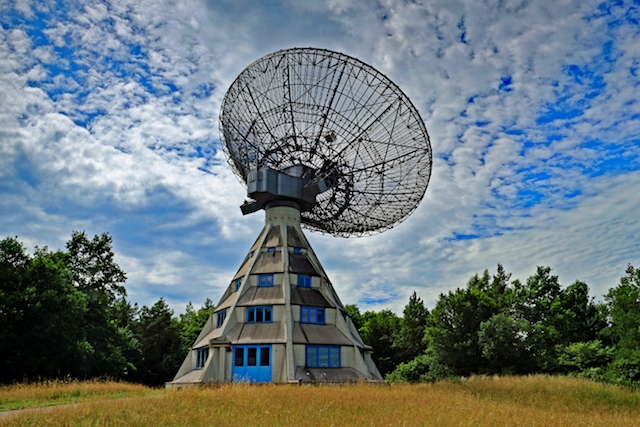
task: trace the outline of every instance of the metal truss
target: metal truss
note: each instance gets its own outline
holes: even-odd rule
[[[301,212],[303,225],[310,230],[344,237],[368,235],[387,230],[401,222],[415,210],[424,196],[431,175],[432,155],[429,137],[424,124],[409,98],[383,74],[355,58],[329,50],[309,48],[294,48],[270,54],[252,63],[238,76],[225,95],[220,114],[220,128],[226,156],[233,171],[245,184],[249,172],[266,166],[281,171],[296,165],[305,165],[316,171],[312,182],[324,181],[330,183],[329,189],[317,196],[316,203],[311,210]]]

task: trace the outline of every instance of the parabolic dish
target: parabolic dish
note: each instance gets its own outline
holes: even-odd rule
[[[370,66],[352,57],[328,50],[311,48],[293,48],[266,55],[245,68],[231,86],[224,98],[220,115],[220,130],[226,156],[233,171],[245,184],[250,171],[265,167],[281,171],[296,165],[304,165],[315,170],[314,183],[323,180],[332,184],[329,189],[317,195],[316,203],[311,210],[301,212],[302,225],[311,230],[343,237],[366,235],[384,231],[401,222],[417,208],[428,186],[432,164],[430,140],[423,122],[409,98],[387,77]]]

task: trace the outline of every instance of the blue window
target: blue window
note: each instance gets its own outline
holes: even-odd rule
[[[240,278],[238,279],[236,279],[235,284],[235,291],[238,291],[241,285],[242,281],[242,279]]]
[[[196,369],[202,369],[204,366],[208,357],[209,348],[200,348],[196,350]]]
[[[325,309],[323,308],[308,307],[302,306],[300,314],[301,323],[322,324],[326,324],[325,313]]]
[[[268,247],[267,250],[268,253],[274,253],[276,252],[276,248],[274,247]]]
[[[293,253],[296,254],[301,254],[301,248],[295,247],[293,249]]]
[[[223,324],[226,317],[227,311],[226,309],[217,313],[216,328],[218,328],[222,327]]]
[[[272,306],[258,306],[254,307],[248,307],[246,311],[246,323],[265,323],[272,322]]]
[[[274,284],[274,275],[272,274],[260,274],[259,277],[258,286],[266,286],[264,287],[273,286]]]
[[[256,251],[251,251],[250,253],[250,257],[253,257],[254,256],[254,252]]]
[[[306,366],[310,368],[340,368],[340,346],[318,346],[308,345],[306,348]]]
[[[298,286],[300,287],[311,288],[311,277],[309,276],[305,276],[299,275],[298,278]]]

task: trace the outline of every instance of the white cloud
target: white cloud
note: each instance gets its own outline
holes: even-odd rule
[[[12,182],[2,194],[4,210],[0,232],[19,236],[27,243],[61,247],[73,228],[111,232],[127,245],[115,243],[129,275],[130,294],[146,305],[166,289],[175,308],[197,294],[217,300],[238,264],[261,227],[262,214],[241,218],[238,207],[245,193],[228,168],[218,146],[218,113],[225,90],[243,68],[262,55],[291,46],[327,47],[358,57],[388,75],[409,95],[427,123],[435,154],[432,179],[423,204],[402,225],[380,235],[355,240],[313,235],[312,242],[344,303],[388,299],[368,307],[401,310],[413,289],[432,303],[439,292],[466,284],[470,275],[501,262],[523,281],[540,263],[552,266],[564,284],[583,278],[599,296],[616,282],[627,262],[638,263],[636,185],[639,134],[638,28],[625,24],[625,10],[613,8],[613,16],[584,19],[598,9],[595,1],[519,2],[430,1],[425,3],[384,0],[376,6],[353,0],[262,4],[232,1],[141,2],[122,0],[84,4],[53,16],[44,32],[49,42],[41,46],[30,37],[28,28],[0,27],[0,178]],[[536,120],[556,106],[580,109],[581,115],[542,123]],[[600,172],[601,160],[613,158],[624,166],[618,173]],[[525,190],[538,190],[540,199],[527,208],[517,196]],[[45,3],[15,2],[27,19]],[[588,74],[578,79],[566,70],[573,64]],[[478,235],[472,240],[454,240],[454,235]],[[499,87],[510,77],[509,93]],[[209,262],[199,251],[213,251]],[[603,85],[594,88],[591,80],[600,78]],[[608,42],[612,54],[603,53]],[[621,26],[608,25],[617,18]]]

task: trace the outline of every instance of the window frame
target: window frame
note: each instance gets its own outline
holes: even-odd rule
[[[341,346],[313,345],[307,345],[305,351],[305,367],[310,368],[335,369],[341,368]],[[327,362],[327,366],[322,366],[321,361],[321,354],[326,350]],[[311,357],[309,357],[311,353]]]
[[[242,283],[242,278],[239,278],[235,280],[235,291],[233,292],[237,292],[240,288]]]
[[[245,323],[253,324],[260,323],[273,323],[273,306],[251,306],[246,308]],[[261,313],[262,320],[258,322],[258,313]],[[269,313],[269,320],[264,320],[266,317],[266,313]],[[249,320],[252,316],[254,320]]]
[[[326,309],[324,308],[318,307],[300,306],[300,323],[307,324],[313,324],[326,325]],[[321,314],[322,319],[319,321],[319,314]]]
[[[307,288],[312,288],[312,277],[307,275],[298,275],[297,284],[298,287]]]
[[[274,275],[275,274],[272,273],[268,274],[260,274],[258,278],[258,287],[270,287],[274,286]]]
[[[216,313],[217,314],[216,321],[216,329],[222,327],[226,318],[227,312],[227,308]]]
[[[196,369],[201,370],[199,369],[203,369],[208,359],[209,353],[209,348],[207,347],[204,347],[196,349]]]

